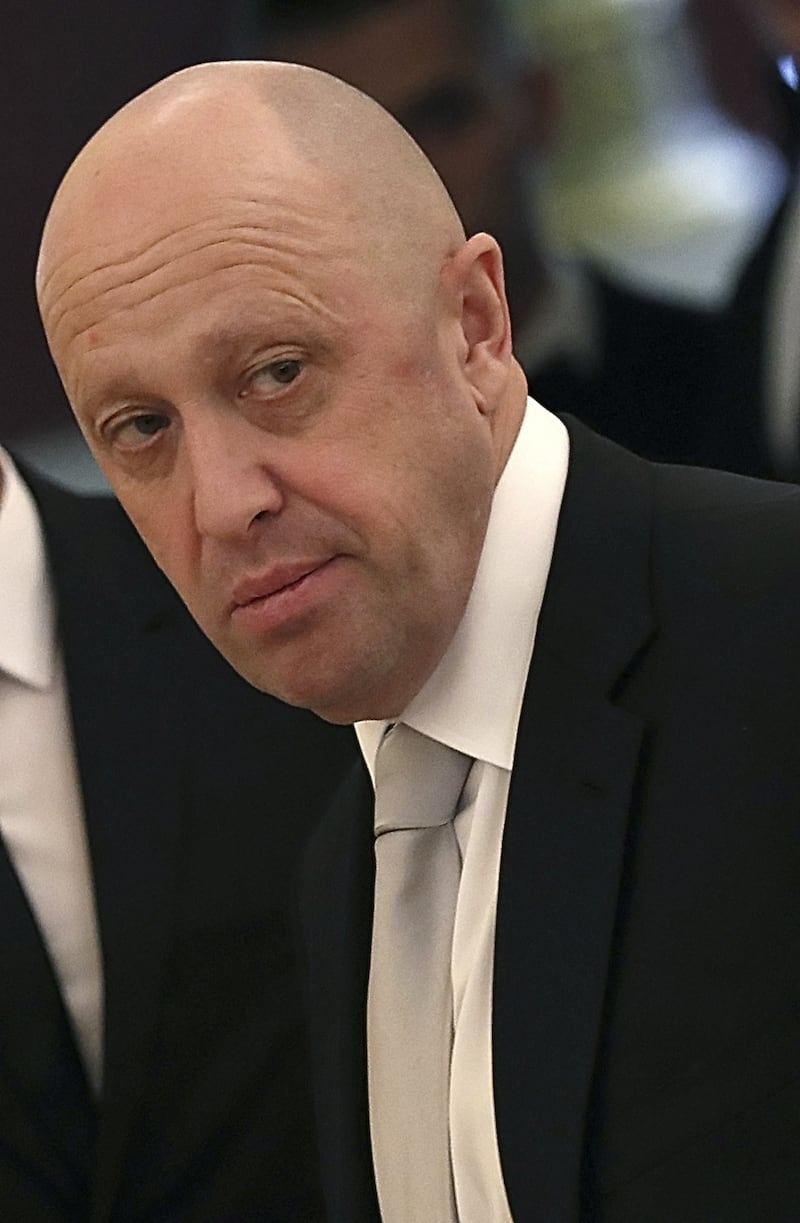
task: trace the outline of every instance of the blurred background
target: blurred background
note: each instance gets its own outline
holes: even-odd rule
[[[624,283],[671,301],[714,312],[724,310],[744,262],[766,229],[784,193],[795,152],[785,99],[776,86],[777,50],[766,44],[747,5],[739,0],[505,0],[512,38],[545,69],[551,84],[547,138],[530,170],[544,245],[555,254],[586,256]],[[220,0],[72,0],[67,4],[3,0],[0,33],[6,53],[1,85],[5,138],[2,184],[3,327],[0,336],[4,382],[0,406],[0,441],[62,481],[85,489],[103,485],[74,428],[44,343],[35,307],[33,278],[39,232],[52,195],[68,163],[88,137],[122,102],[171,71],[200,60],[261,54],[252,3]],[[784,77],[791,83],[792,63],[784,62]]]

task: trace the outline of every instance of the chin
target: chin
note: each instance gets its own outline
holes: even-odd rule
[[[244,679],[257,689],[291,706],[309,710],[331,724],[348,725],[360,720],[390,718],[400,713],[409,699],[407,676],[403,673],[398,678],[395,662],[394,653],[388,656],[380,649],[353,651],[340,650],[334,657],[329,641],[322,653],[310,643],[303,649],[265,653],[237,650],[226,653],[227,660]]]
[[[309,710],[325,720],[338,723],[347,723],[352,720],[345,716],[337,717],[335,712],[339,704],[330,692],[308,683],[283,682],[271,672],[267,672],[251,659],[242,662],[229,658],[228,660],[238,674],[259,691],[290,706]]]

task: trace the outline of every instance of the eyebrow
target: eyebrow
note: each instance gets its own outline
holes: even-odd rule
[[[263,345],[265,333],[269,327],[269,322],[254,323],[249,320],[242,324],[215,326],[199,333],[193,338],[194,357],[200,358],[211,349],[229,356],[238,355],[244,347]]]
[[[241,358],[243,352],[254,353],[260,348],[292,340],[291,324],[284,319],[279,323],[262,316],[259,322],[248,318],[241,324],[228,324],[213,326],[201,331],[192,338],[190,352],[194,362],[201,362],[208,351],[214,351],[216,360],[232,363]],[[92,423],[102,408],[115,402],[140,401],[156,408],[160,405],[167,407],[169,401],[148,386],[134,366],[116,370],[103,380],[99,388],[82,400],[81,417]],[[329,352],[332,346],[330,341],[316,332],[313,338],[314,349],[321,354]]]
[[[191,342],[191,357],[198,362],[210,351],[221,352],[227,360],[240,353],[243,347],[263,344],[268,323],[256,324],[249,321],[242,325],[213,326],[195,335]],[[117,368],[103,380],[100,388],[85,399],[87,411],[95,412],[104,403],[111,400],[134,398],[140,396],[157,399],[161,397],[146,388],[139,371],[132,365],[126,368]]]
[[[78,413],[79,417],[90,424],[94,424],[98,415],[103,408],[119,402],[147,402],[154,410],[158,404],[166,405],[166,401],[160,396],[144,389],[139,377],[132,373],[128,376],[117,372],[101,385],[100,389],[92,393],[82,400]]]

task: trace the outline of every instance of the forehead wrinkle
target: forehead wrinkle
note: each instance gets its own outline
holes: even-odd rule
[[[114,307],[72,329],[69,334],[69,342],[77,342],[89,331],[100,323],[116,319],[161,297],[186,288],[185,283],[156,290],[144,297],[139,297],[134,301]],[[287,287],[275,284],[265,291],[265,296],[279,293],[283,302],[293,302],[305,310],[309,310],[333,323],[339,322],[339,315],[329,304],[315,294],[308,292],[303,296]],[[192,287],[224,271],[235,269],[239,270],[249,265],[238,262],[233,262],[193,276]],[[59,333],[67,315],[63,313],[58,322],[51,324],[54,342],[59,344]],[[93,296],[81,309],[86,310],[114,292],[113,288],[102,294]],[[92,347],[99,349],[112,346],[113,340],[106,344],[101,341]],[[254,263],[250,265],[253,269],[261,269],[262,265]]]
[[[224,244],[233,236],[242,236],[253,245],[274,249],[276,253],[307,255],[325,234],[318,217],[303,214],[301,207],[291,206],[277,193],[272,197],[267,193],[260,198],[238,197],[232,199],[222,196],[208,201],[213,210],[221,210],[232,205],[250,212],[268,210],[267,218],[224,222],[218,211],[181,225],[170,225],[168,230],[155,237],[149,236],[147,223],[139,227],[139,232],[101,242],[95,239],[93,246],[98,265],[81,275],[73,276],[69,271],[75,261],[84,262],[87,254],[85,246],[74,250],[53,264],[41,281],[40,296],[44,299],[54,292],[58,297],[68,294],[96,276],[131,267],[127,282],[132,285],[176,261],[171,258],[161,261],[160,254],[165,244],[180,244],[183,239],[189,255]],[[156,265],[136,273],[136,265],[147,260]],[[57,308],[51,307],[47,314],[57,322],[61,316]],[[221,231],[223,236],[203,241],[203,234]],[[62,278],[69,281],[63,290],[58,283]],[[199,238],[194,246],[190,241],[195,235]],[[122,251],[116,258],[113,253],[121,247]]]
[[[290,278],[299,259],[324,261],[342,256],[339,250],[322,251],[307,237],[282,232],[267,232],[264,228],[242,224],[229,226],[229,232],[223,236],[182,251],[134,275],[129,274],[122,284],[116,276],[114,282],[103,287],[94,288],[95,282],[109,279],[109,275],[124,269],[127,262],[133,268],[142,261],[157,257],[156,245],[161,246],[168,238],[163,238],[132,258],[123,256],[93,269],[78,277],[56,298],[47,313],[47,323],[55,336],[68,314],[96,307],[95,314],[91,322],[73,332],[76,337],[87,329],[118,313],[153,300],[162,294],[197,284],[210,277],[234,269],[262,270],[266,265],[279,279]],[[193,270],[190,278],[164,288],[156,287],[127,304],[105,312],[102,305],[116,296],[124,295],[156,278],[169,276],[187,263],[214,249],[230,247],[230,256],[204,271]],[[324,314],[329,312],[323,301],[309,292],[308,296],[317,311]],[[244,257],[252,254],[254,248],[268,251],[269,261]]]
[[[215,248],[232,247],[230,259],[218,262],[206,271],[192,273],[191,282],[198,282],[216,273],[239,267],[263,268],[265,264],[258,260],[242,258],[241,253],[252,252],[253,247],[260,247],[269,251],[275,258],[270,268],[279,274],[284,270],[280,265],[297,256],[307,257],[319,253],[304,243],[275,240],[271,235],[261,241],[254,235],[248,240],[239,242],[230,236],[217,239],[202,246],[184,251],[135,275],[130,275],[121,283],[118,279],[104,287],[93,288],[93,283],[100,278],[107,278],[113,271],[124,269],[127,260],[112,261],[95,268],[74,280],[61,294],[48,313],[49,320],[55,328],[71,310],[80,308],[85,299],[97,303],[116,293],[124,293],[154,278],[167,275],[198,256]],[[136,300],[146,302],[171,289],[186,288],[186,281],[161,290],[157,288]],[[80,297],[76,304],[72,300],[77,293]],[[134,263],[141,257],[137,256],[130,263]]]

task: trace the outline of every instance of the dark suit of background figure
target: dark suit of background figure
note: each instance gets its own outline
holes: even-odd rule
[[[748,475],[800,479],[800,469],[777,472],[766,441],[766,400],[767,328],[770,304],[787,220],[800,192],[800,95],[787,87],[774,72],[776,91],[785,116],[785,151],[793,174],[781,203],[737,276],[729,302],[714,322],[706,413],[698,452],[699,461]],[[800,407],[798,403],[798,431],[800,435]]]
[[[528,371],[529,393],[552,411],[569,411],[597,431],[642,456],[664,462],[697,462],[705,430],[704,417],[708,410],[708,364],[711,353],[712,315],[706,310],[655,298],[615,281],[596,269],[589,269],[589,286],[594,298],[599,327],[597,367],[585,370],[568,361],[554,361],[541,370]]]
[[[732,298],[716,321],[712,344],[712,380],[709,385],[706,422],[701,445],[701,459],[734,472],[768,478],[775,477],[774,463],[768,451],[765,422],[767,410],[765,391],[767,352],[767,318],[778,254],[793,193],[789,192],[784,198],[758,245],[750,255],[736,282]]]
[[[239,680],[201,635],[143,549],[114,500],[85,500],[29,478],[42,516],[55,589],[93,873],[105,979],[105,1082],[99,1114],[92,1107],[52,971],[4,849],[0,853],[0,1218],[11,1223],[246,1223],[319,1218],[303,1036],[297,1002],[293,942],[288,929],[287,879],[320,807],[355,751],[351,729],[333,729],[308,714],[281,706]]]
[[[555,550],[521,716],[500,868],[494,981],[493,1060],[498,1142],[511,1211],[517,1223],[795,1223],[800,1217],[800,891],[800,647],[798,643],[800,490],[691,469],[646,464],[572,422],[570,464]],[[323,1175],[332,1223],[377,1220],[367,1124],[365,1017],[374,864],[371,785],[359,764],[315,836],[305,869],[302,903]]]

